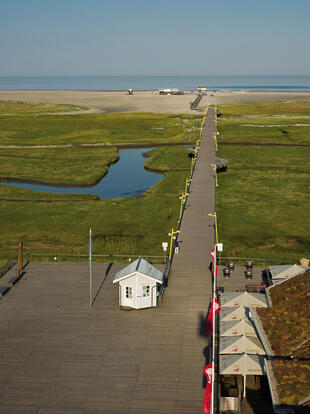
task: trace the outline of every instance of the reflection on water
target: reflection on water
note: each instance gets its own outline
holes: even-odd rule
[[[161,174],[150,172],[144,169],[144,165],[145,159],[142,155],[143,153],[152,150],[149,148],[139,148],[137,149],[128,149],[119,151],[120,158],[118,162],[110,166],[107,175],[101,179],[99,183],[91,187],[72,187],[50,186],[37,184],[21,183],[1,183],[14,187],[25,188],[41,192],[86,194],[99,195],[100,199],[107,199],[125,197],[136,197],[158,182],[162,178]]]

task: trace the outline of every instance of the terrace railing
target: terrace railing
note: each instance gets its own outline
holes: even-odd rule
[[[0,278],[4,276],[17,262],[18,261],[18,257],[17,255],[12,258],[6,263],[0,267]]]
[[[128,254],[92,254],[92,260],[94,263],[113,262],[130,262],[135,260],[140,256],[151,263],[164,264],[167,262],[165,256],[160,255],[134,254],[136,255]],[[60,253],[29,253],[25,252],[25,256],[28,261],[53,262],[88,262],[88,254]]]
[[[236,265],[240,266],[245,265],[247,261],[252,261],[256,266],[260,266],[279,265],[292,264],[292,261],[287,261],[279,259],[260,258],[246,257],[229,257],[219,256],[219,254],[218,253],[217,259],[218,265],[224,265],[228,262],[226,261],[232,260],[235,264]]]

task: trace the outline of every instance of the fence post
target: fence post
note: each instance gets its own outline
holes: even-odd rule
[[[19,242],[18,253],[19,269],[19,273],[22,273],[23,267],[23,243],[21,242]]]

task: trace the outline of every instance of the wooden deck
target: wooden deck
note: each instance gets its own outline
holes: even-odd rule
[[[209,253],[214,245],[214,219],[207,214],[215,212],[215,179],[210,163],[215,161],[215,148],[213,134],[215,129],[214,109],[210,107],[185,212],[179,238],[180,252],[175,256],[163,302],[156,308],[136,311],[121,311],[118,306],[118,286],[112,284],[113,275],[125,265],[93,265],[94,291],[98,293],[93,308],[89,309],[88,294],[88,266],[84,264],[28,264],[24,277],[0,300],[1,333],[0,388],[1,398],[0,413],[47,414],[119,414],[160,413],[197,414],[202,412],[203,386],[202,371],[209,353],[209,339],[205,334],[205,321],[211,295],[211,278],[208,268],[210,260]],[[14,276],[13,268],[7,276]]]

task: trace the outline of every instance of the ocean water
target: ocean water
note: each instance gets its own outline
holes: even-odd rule
[[[0,90],[127,90],[130,88],[143,91],[147,90],[152,91],[162,88],[177,88],[181,90],[194,90],[199,86],[207,86],[208,90],[213,91],[222,89],[239,90],[245,89],[253,91],[310,91],[310,76],[0,76]]]

